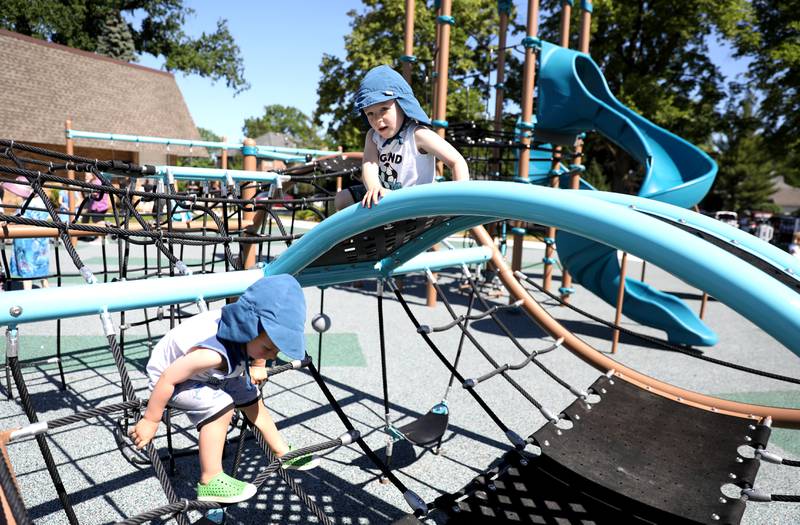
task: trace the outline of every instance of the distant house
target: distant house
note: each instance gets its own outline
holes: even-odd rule
[[[4,94],[0,109],[0,137],[65,152],[65,121],[70,119],[74,130],[201,140],[173,74],[44,41],[0,29],[0,92]],[[75,139],[75,154],[92,158],[124,160],[152,164],[173,164],[177,156],[209,156],[205,149],[159,145]]]
[[[773,177],[773,183],[776,189],[770,199],[777,205],[781,207],[783,213],[792,214],[800,209],[800,188],[787,184],[782,176]]]
[[[298,144],[285,134],[276,132],[268,132],[259,136],[254,139],[257,145],[264,146],[293,147],[298,147]],[[286,168],[286,163],[280,160],[261,159],[259,163],[259,170],[263,171],[278,170]]]

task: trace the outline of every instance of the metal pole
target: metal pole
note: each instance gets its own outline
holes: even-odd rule
[[[406,0],[405,5],[406,15],[405,24],[404,45],[403,76],[410,85],[412,81],[412,62],[414,37],[415,9],[415,0]]]
[[[533,94],[535,75],[535,65],[534,43],[538,34],[539,0],[528,0],[527,33],[525,40],[525,56],[523,78],[522,105],[522,119],[521,126],[522,130],[521,143],[523,147],[520,151],[518,169],[519,177],[524,181],[528,181],[530,153],[528,148],[531,142]],[[513,236],[512,269],[516,271],[521,269],[523,241],[523,235],[516,232]]]
[[[545,289],[549,290],[552,279],[555,246],[556,228],[550,226],[547,231],[544,265],[544,278],[543,285]],[[565,0],[562,4],[560,35],[560,44],[562,47],[569,48],[570,20],[571,14],[571,2]],[[550,186],[556,188],[560,186],[559,168],[561,167],[562,149],[560,145],[553,147],[553,158],[551,164],[551,174],[555,175],[550,177]],[[562,300],[567,301],[569,296],[566,291],[571,285],[571,277],[565,269],[562,273],[562,285],[560,288]]]
[[[450,27],[453,22],[451,14],[451,0],[442,0],[440,14],[437,18],[437,25],[439,26],[440,44],[438,56],[438,60],[434,119],[433,123],[438,135],[443,138],[445,137],[447,99],[450,38]],[[430,280],[427,285],[426,302],[427,306],[432,307],[436,305],[436,290]],[[441,161],[437,161],[437,172],[442,173]]]
[[[253,139],[245,138],[243,145],[243,169],[246,171],[257,171],[257,161],[254,149],[256,144]],[[251,243],[244,243],[240,245],[241,260],[243,269],[251,268],[255,265],[256,259],[256,253],[255,244]],[[252,212],[245,212],[243,219],[255,233],[259,230],[259,225],[255,224],[254,220],[256,213]],[[242,199],[253,199],[255,196],[255,186],[251,186],[242,192]]]
[[[625,289],[625,280],[627,260],[627,253],[623,252],[622,257],[620,271],[620,283],[618,289],[617,301],[615,317],[615,325],[620,325]],[[613,333],[612,348],[612,354],[616,354],[620,334],[619,330],[615,328]]]

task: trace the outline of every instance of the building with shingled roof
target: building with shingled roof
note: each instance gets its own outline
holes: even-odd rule
[[[0,77],[0,89],[5,95],[0,108],[0,137],[64,152],[66,148],[65,121],[70,120],[72,129],[83,131],[202,140],[173,75],[166,72],[45,41],[0,29],[0,68],[4,73]],[[74,139],[74,154],[93,158],[112,159],[151,164],[174,164],[177,156],[209,156],[205,148],[194,148],[96,140]]]

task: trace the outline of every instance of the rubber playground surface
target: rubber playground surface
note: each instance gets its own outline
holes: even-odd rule
[[[333,286],[324,291],[325,310],[333,324],[322,340],[322,353],[318,356],[319,338],[308,325],[308,350],[348,415],[380,456],[385,443],[375,282]],[[118,450],[113,437],[115,418],[100,418],[50,431],[48,437],[58,468],[81,523],[108,523],[129,517],[167,502],[151,468],[131,466]],[[402,481],[428,502],[443,492],[458,491],[511,447],[505,437],[457,383],[449,393],[450,425],[440,454],[402,442],[395,443],[393,465]],[[57,368],[51,363],[34,364],[22,369],[41,421],[122,400],[119,379],[97,316],[64,320],[62,347],[66,387],[62,390]],[[324,452],[319,469],[291,475],[337,524],[390,523],[409,512],[402,495],[390,484],[379,484],[377,470],[355,445]],[[628,366],[685,388],[735,400],[800,408],[800,391],[792,385],[714,365],[669,352],[624,335],[616,358]],[[450,376],[417,333],[393,296],[384,300],[391,414],[398,427],[426,413],[444,394]],[[346,431],[307,372],[298,370],[277,376],[265,387],[265,402],[290,443],[300,447],[334,438]],[[705,355],[788,376],[800,378],[800,359],[725,305],[711,300],[704,317],[721,341]],[[34,438],[9,444],[9,452],[29,515],[37,524],[67,523]],[[272,476],[255,498],[227,510],[227,523],[301,523],[317,521],[277,476]],[[546,421],[525,399],[497,378],[481,384],[477,390],[510,428],[526,437]],[[146,398],[145,366],[150,346],[169,328],[167,319],[145,326],[125,330],[125,355],[136,389]],[[569,329],[601,350],[610,351],[611,330],[534,293]],[[27,362],[55,356],[55,321],[20,326],[20,359]],[[575,398],[531,366],[513,375],[538,401],[558,412]],[[571,384],[585,389],[601,374],[562,348],[541,356],[541,361]],[[405,277],[402,289],[416,316],[424,323],[438,327],[452,320],[444,307],[426,308],[424,276]],[[488,318],[472,323],[474,335],[499,363],[518,363],[520,354]],[[800,523],[800,509],[796,504],[749,503],[743,524]],[[767,493],[797,493],[798,471],[762,462],[756,487]],[[529,351],[544,348],[552,342],[523,314],[504,309],[499,315]],[[649,264],[645,281],[682,298],[692,309],[700,309],[700,292]],[[177,457],[177,473],[172,479],[179,497],[193,498],[198,472],[196,455]],[[775,428],[768,449],[789,458],[800,458],[800,433]],[[579,286],[571,302],[604,319],[613,320],[614,309]],[[441,272],[440,281],[459,314],[466,312],[467,296],[459,287],[459,272]],[[458,369],[468,378],[487,373],[491,366],[467,343]],[[249,439],[238,478],[253,477],[265,461],[255,443]],[[16,400],[0,402],[3,430],[28,423]],[[176,449],[195,449],[196,433],[182,415],[177,420]],[[431,335],[448,358],[454,358],[461,332],[450,330]],[[525,272],[540,280],[542,248],[533,244],[524,250]],[[78,250],[94,270],[102,268],[100,245],[81,243]],[[306,288],[309,318],[320,309],[320,289]],[[623,319],[624,327],[661,338],[663,334]],[[629,275],[639,278],[642,263],[629,257]],[[141,311],[127,313],[126,325],[144,319]],[[184,261],[199,261],[200,255],[187,250]],[[231,466],[235,446],[231,445],[224,465]],[[508,303],[507,294],[493,298],[499,305]],[[428,523],[442,522],[442,516],[433,512]],[[108,253],[116,255],[116,245],[108,240]],[[135,251],[130,264],[144,261]],[[119,334],[120,315],[113,316]],[[162,436],[156,445],[167,446]]]

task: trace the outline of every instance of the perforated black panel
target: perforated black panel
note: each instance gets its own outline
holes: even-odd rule
[[[736,450],[759,432],[747,420],[693,408],[650,393],[626,382],[602,377],[592,386],[603,399],[592,406],[578,400],[564,411],[575,421],[571,429],[561,430],[549,423],[533,435],[543,450],[540,457],[513,452],[506,455],[498,466],[479,476],[461,492],[436,499],[437,506],[449,516],[448,523],[539,524],[587,525],[641,523],[675,524],[696,523],[734,525],[740,523],[745,506],[741,500],[725,498],[720,489],[725,483],[754,484],[759,465],[757,460],[742,458]]]
[[[576,423],[572,429],[561,431],[549,423],[534,434],[544,453],[566,468],[597,484],[655,509],[698,523],[739,523],[744,506],[740,500],[723,498],[720,489],[726,483],[753,483],[759,466],[758,460],[742,458],[736,450],[756,431],[752,421],[699,409],[656,395],[622,380],[602,377],[591,387],[601,395],[601,401],[593,406],[577,400],[564,412]]]
[[[451,219],[451,217],[422,217],[424,218],[411,219],[388,224],[361,233],[334,246],[308,266],[313,267],[357,263],[364,262],[376,262],[390,255],[400,247],[434,227]]]

